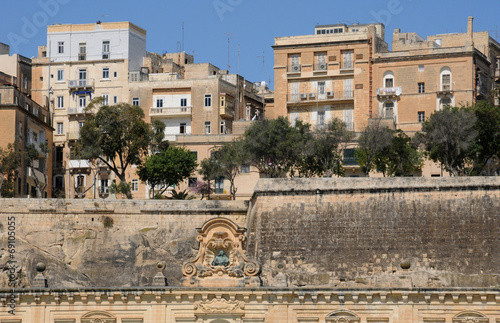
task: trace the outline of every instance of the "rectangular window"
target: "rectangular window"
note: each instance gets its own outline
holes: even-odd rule
[[[215,180],[215,189],[214,193],[217,194],[224,194],[224,177],[220,176],[222,177],[217,177]]]
[[[423,111],[419,111],[418,114],[418,122],[424,122],[425,120],[425,112]]]
[[[326,84],[325,82],[318,82],[318,95],[321,96],[319,95],[323,95],[325,94],[325,90]]]
[[[23,89],[27,89],[28,85],[28,79],[25,75],[23,78]]]
[[[250,165],[246,164],[245,165],[241,165],[241,173],[244,174],[250,173]]]
[[[180,101],[180,106],[182,107],[186,107],[187,105],[187,98],[181,98]]]
[[[210,134],[211,132],[211,123],[212,122],[208,121],[206,122],[205,123],[205,134]]]
[[[290,68],[290,72],[300,72],[301,70],[300,59],[300,55],[291,55],[290,60],[291,67]]]
[[[115,79],[117,76],[117,72],[115,70],[114,75]]]
[[[0,105],[1,103],[1,93],[0,95]]]
[[[133,98],[132,103],[133,106],[138,106],[140,105],[139,100],[139,98]]]
[[[325,112],[323,111],[318,111],[317,116],[317,129],[320,130],[324,129],[325,125]]]
[[[114,96],[113,100],[114,104],[117,104],[118,102],[118,97],[116,96]]]
[[[58,52],[59,54],[63,54],[64,52],[64,43],[65,42],[62,41],[58,42]]]
[[[103,101],[103,103],[102,104],[106,106],[110,105],[109,104],[109,96],[108,94],[104,94],[102,95]]]
[[[109,69],[110,68],[103,68],[102,71],[102,79],[109,79],[110,74],[108,73],[110,72]]]
[[[64,97],[62,96],[57,96],[57,108],[64,108]]]
[[[425,71],[424,70],[424,65],[419,65],[418,67],[418,71],[421,72]]]
[[[79,96],[79,107],[81,108],[85,108],[86,106],[86,97],[84,96]]]
[[[23,138],[23,124],[20,120],[18,124],[18,136],[19,138]]]
[[[211,107],[212,105],[212,98],[211,94],[207,94],[206,96],[205,94],[204,105],[206,107]]]
[[[344,79],[343,83],[344,91],[344,98],[353,98],[353,79]]]
[[[179,132],[181,134],[185,134],[187,129],[186,124],[187,123],[180,123],[180,127]]]
[[[198,152],[196,151],[192,151],[190,152],[194,155],[196,162],[198,159]]]
[[[345,69],[352,69],[353,67],[353,51],[346,51],[342,53],[343,61],[342,68]]]
[[[79,51],[78,60],[82,61],[86,60],[86,43],[79,43]]]
[[[326,53],[322,53],[317,55],[317,63],[316,70],[322,71],[326,71],[327,70],[326,57]]]
[[[220,123],[220,134],[227,134],[227,132],[226,121],[224,120],[223,119]]]
[[[79,130],[80,131],[85,124],[85,122],[84,121],[80,121],[78,122]]]
[[[449,74],[443,74],[442,77],[442,89],[443,91],[447,91],[451,90],[451,75]]]
[[[57,70],[57,81],[64,81],[64,70]]]
[[[109,59],[110,57],[110,41],[103,41],[102,46],[102,59]]]
[[[418,93],[425,93],[425,83],[421,82],[419,83],[418,84]]]
[[[156,108],[162,108],[163,106],[163,99],[157,99],[156,102]]]
[[[139,183],[138,179],[133,179],[131,183],[131,191],[136,192],[139,190]]]
[[[37,132],[33,132],[32,135],[33,144],[34,143],[38,143],[38,134]]]
[[[58,135],[62,135],[64,132],[63,122],[57,122],[56,130],[56,134]]]
[[[392,78],[386,78],[385,81],[385,88],[390,88],[394,87],[394,79]]]
[[[193,188],[191,187],[196,187],[197,185],[197,178],[189,178],[188,181],[188,187]]]

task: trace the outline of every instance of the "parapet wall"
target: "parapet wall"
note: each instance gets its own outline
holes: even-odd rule
[[[500,177],[477,178],[357,178],[259,180],[249,205],[243,201],[126,201],[35,199],[0,199],[0,287],[6,287],[9,252],[7,245],[10,218],[14,217],[16,242],[14,255],[22,286],[29,286],[35,275],[35,264],[41,261],[47,264],[46,276],[50,287],[122,287],[151,285],[156,271],[154,266],[159,260],[168,264],[164,272],[170,286],[181,286],[182,264],[198,254],[197,231],[206,221],[215,217],[224,217],[247,229],[247,254],[261,264],[263,286],[283,286],[283,272],[288,278],[289,286],[364,288],[498,287],[500,282]],[[410,265],[409,269],[401,268],[406,263]]]
[[[261,180],[256,187],[253,199],[253,208],[247,220],[247,227],[250,233],[248,252],[263,264],[263,276],[271,280],[280,271],[276,268],[283,267],[292,285],[317,285],[356,287],[484,287],[499,286],[500,279],[500,177],[476,178],[367,178]],[[400,265],[408,261],[412,267],[405,269]]]

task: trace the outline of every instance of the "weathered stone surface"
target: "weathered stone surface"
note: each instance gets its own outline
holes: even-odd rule
[[[292,285],[319,286],[328,282],[322,275],[330,276],[329,284],[334,286],[427,287],[483,287],[498,286],[500,272],[500,178],[456,178],[440,179],[416,178],[356,179],[306,179],[260,180],[254,194],[253,209],[248,219],[249,241],[248,252],[263,264],[263,277],[275,276],[276,272],[273,263],[286,262],[285,271]],[[401,262],[406,259],[412,263],[409,270],[401,269]]]

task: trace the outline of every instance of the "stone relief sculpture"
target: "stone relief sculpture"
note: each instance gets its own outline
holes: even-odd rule
[[[244,245],[246,238],[244,234],[247,229],[241,228],[228,219],[222,218],[217,218],[207,221],[198,231],[198,239],[200,246],[197,256],[183,265],[183,278],[182,282],[183,286],[220,287],[257,287],[262,284],[258,276],[260,273],[260,266],[256,261],[249,259],[244,249]]]

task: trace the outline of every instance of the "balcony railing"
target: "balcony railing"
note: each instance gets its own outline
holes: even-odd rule
[[[150,108],[150,117],[162,117],[169,116],[167,117],[184,116],[190,116],[192,113],[192,108],[190,107],[166,107],[164,108]]]
[[[315,63],[313,67],[313,71],[316,72],[326,72],[328,69],[328,65],[325,61],[324,63]]]
[[[315,92],[311,92],[295,94],[288,94],[287,99],[288,102],[298,102],[317,101],[321,101],[344,100],[354,100],[354,91],[350,91],[335,91]]]
[[[69,80],[68,82],[68,86],[70,89],[73,88],[85,88],[94,87],[94,80],[92,79],[80,79],[76,80]]]
[[[85,114],[86,112],[84,108],[68,108],[68,115],[72,115]]]
[[[28,167],[28,177],[35,178],[36,176],[36,178],[42,185],[45,184],[45,177],[43,173],[36,169],[31,169],[33,168]]]
[[[391,87],[389,88],[381,88],[377,89],[377,96],[400,96],[402,93],[402,87]]]
[[[291,74],[294,73],[301,73],[301,65],[299,64],[294,64],[289,66],[288,65],[287,72]]]
[[[98,190],[99,192],[99,194],[109,194],[109,187],[107,186],[99,186]]]

